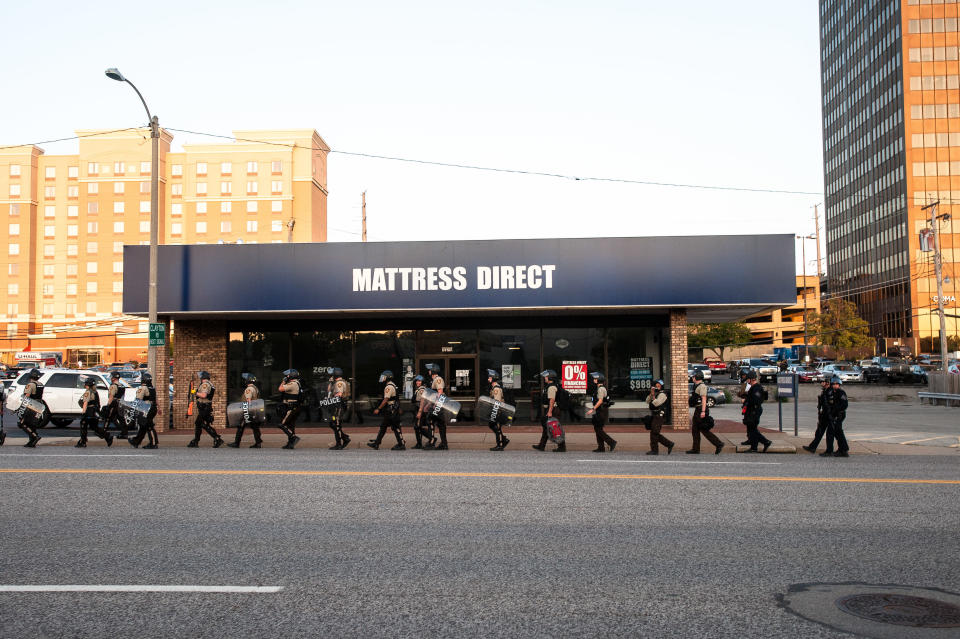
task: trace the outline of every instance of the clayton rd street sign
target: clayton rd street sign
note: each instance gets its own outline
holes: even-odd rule
[[[151,323],[149,326],[149,346],[165,346],[165,324],[161,323]]]

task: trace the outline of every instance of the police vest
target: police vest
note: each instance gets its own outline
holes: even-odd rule
[[[281,398],[284,402],[291,403],[299,403],[303,395],[303,387],[300,380],[292,380],[290,381],[297,384],[297,393],[290,393],[285,391],[281,392]]]
[[[86,413],[91,414],[99,411],[100,407],[100,401],[98,393],[94,390],[87,404],[87,409]],[[82,396],[79,401],[79,404],[82,409],[84,399]]]
[[[38,400],[42,399],[44,389],[44,385],[37,381],[38,382],[33,382],[36,390],[34,392],[30,397],[32,399]]]
[[[557,393],[555,397],[555,406],[559,406],[560,395],[560,391],[559,386],[554,382],[552,382],[543,388],[541,395],[542,401],[543,406],[549,406],[550,400],[548,395],[550,387],[557,387]]]
[[[661,389],[661,390],[655,393],[654,398],[658,398],[661,394],[666,396],[666,401],[658,407],[654,407],[652,400],[647,402],[652,414],[664,417],[668,414],[670,407],[670,395]]]

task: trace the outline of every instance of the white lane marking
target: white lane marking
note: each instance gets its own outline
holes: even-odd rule
[[[281,591],[284,587],[278,586],[215,586],[193,585],[0,585],[0,592],[164,592],[197,593],[276,593]]]
[[[33,457],[66,457],[75,458],[98,457],[153,457],[153,454],[96,454],[88,453],[66,454],[27,453],[0,453],[0,457],[12,456]]]
[[[900,442],[899,443],[904,445],[909,444],[917,443],[942,439],[951,439],[955,436],[936,436],[938,437],[933,437]]]
[[[662,463],[685,464],[728,464],[751,465],[782,465],[782,462],[757,462],[735,461],[693,461],[669,460],[665,459],[659,460],[620,460],[598,459],[578,459],[577,462],[600,463]]]

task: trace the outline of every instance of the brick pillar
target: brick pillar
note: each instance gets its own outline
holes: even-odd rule
[[[174,327],[176,332],[174,342],[174,377],[175,395],[173,409],[174,429],[192,429],[196,413],[190,417],[186,415],[189,402],[190,383],[197,371],[205,370],[210,373],[212,382],[217,391],[213,401],[214,427],[219,430],[225,426],[227,383],[227,354],[228,336],[225,321],[176,320]]]
[[[670,350],[670,377],[672,426],[677,429],[690,429],[690,415],[688,407],[687,346],[687,314],[686,309],[671,309],[669,314]]]
[[[169,388],[169,346],[159,348],[155,368],[152,372],[157,396],[158,415],[155,419],[156,431],[162,432],[168,429],[170,411]],[[158,321],[165,324],[165,333],[168,346],[171,338],[169,318],[158,317]]]

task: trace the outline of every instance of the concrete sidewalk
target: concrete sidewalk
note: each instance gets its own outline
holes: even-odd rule
[[[960,448],[918,446],[850,441],[850,454],[960,456]],[[448,431],[448,439],[451,449],[485,451],[496,444],[492,431],[475,427],[451,427]],[[649,432],[635,427],[613,426],[607,430],[618,443],[615,454],[643,454],[650,450]],[[745,451],[747,447],[738,445],[746,439],[743,425],[727,420],[719,420],[715,433],[725,445],[722,455]],[[767,454],[809,454],[800,447],[810,442],[808,437],[796,437],[768,429],[761,429],[773,443]],[[504,429],[510,441],[507,452],[530,451],[532,445],[539,442],[540,428],[535,426],[521,426]],[[567,452],[577,454],[590,453],[596,446],[596,439],[590,427],[579,425],[567,428]],[[296,432],[301,438],[298,449],[327,449],[335,443],[332,432],[325,428],[302,428]],[[365,427],[348,427],[344,430],[351,437],[350,448],[369,450],[365,443],[376,436],[378,428]],[[193,436],[192,431],[175,430],[159,433],[160,447],[185,447]],[[663,435],[676,443],[672,455],[681,455],[693,445],[691,432],[665,429]],[[276,429],[263,429],[264,447],[277,448],[286,443],[286,437]],[[72,446],[78,437],[44,437],[39,446]],[[389,452],[396,441],[389,430],[381,445],[379,452]],[[232,429],[217,429],[226,442],[234,441],[236,431]],[[416,441],[410,429],[404,429],[403,434],[408,450]],[[708,442],[702,439],[701,454],[712,455],[715,448]],[[94,436],[89,441],[88,447],[105,447],[105,442]],[[212,439],[204,433],[199,444],[204,449],[212,446]],[[252,434],[246,432],[240,447],[247,448],[253,441]],[[8,437],[6,447],[19,446],[21,438]],[[114,446],[122,449],[129,448],[128,444],[116,440]],[[547,452],[556,447],[552,443],[548,443]],[[660,455],[666,455],[666,448],[660,447]],[[825,450],[822,442],[818,452]]]

